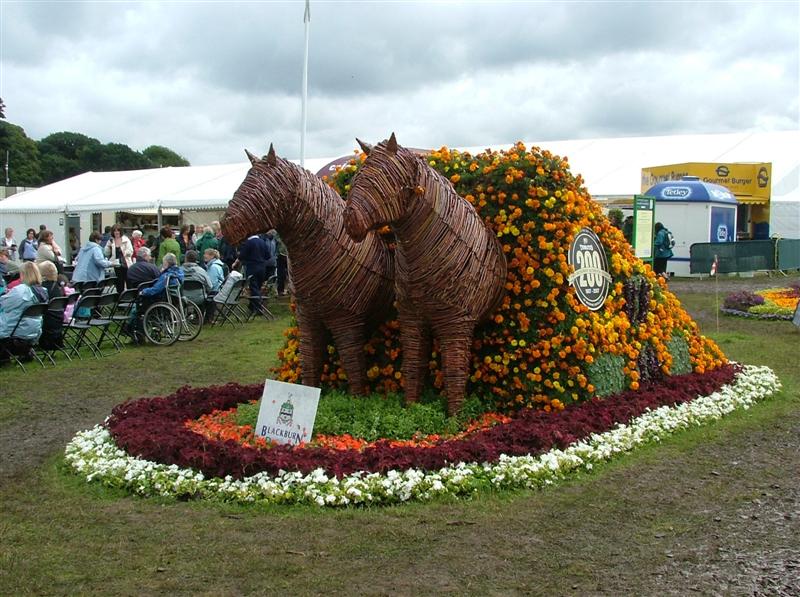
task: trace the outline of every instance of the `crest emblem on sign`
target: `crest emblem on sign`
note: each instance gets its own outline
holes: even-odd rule
[[[290,400],[286,400],[281,406],[277,419],[276,423],[284,425],[292,425],[293,420],[294,406]]]
[[[591,310],[595,311],[601,308],[608,294],[612,278],[608,271],[608,264],[605,252],[599,238],[594,231],[588,228],[582,228],[575,237],[569,249],[568,260],[573,269],[573,273],[569,275],[568,281],[575,289],[578,300]]]

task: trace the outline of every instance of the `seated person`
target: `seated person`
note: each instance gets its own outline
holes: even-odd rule
[[[3,247],[0,251],[0,276],[5,276],[10,274],[19,273],[19,267],[16,262],[10,260],[10,254],[9,249]]]
[[[144,336],[143,323],[143,315],[151,305],[157,302],[166,300],[166,293],[168,280],[171,288],[178,288],[183,281],[184,274],[177,264],[177,256],[173,253],[167,253],[164,257],[162,263],[162,269],[156,281],[152,286],[142,289],[139,293],[136,304],[132,310],[126,332],[133,338],[134,342],[140,342]]]
[[[198,281],[202,283],[204,289],[190,290],[184,290],[183,296],[203,309],[208,295],[211,292],[212,286],[208,273],[197,263],[198,255],[197,251],[191,249],[186,252],[185,261],[181,268],[184,273],[184,282],[190,280]]]
[[[127,276],[126,281],[128,288],[136,288],[143,283],[155,280],[160,276],[160,271],[157,266],[152,263],[151,250],[146,247],[140,247],[136,254],[137,260],[127,270]]]
[[[58,348],[63,348],[63,320],[64,314],[63,310],[57,311],[48,310],[44,316],[42,334],[39,340],[39,345],[46,350],[52,350]],[[64,296],[64,287],[59,279],[64,277],[58,275],[55,265],[49,261],[45,261],[38,264],[43,280],[42,286],[48,293],[49,299]]]
[[[166,299],[165,293],[167,286],[167,280],[169,279],[170,288],[178,286],[183,282],[184,274],[177,264],[178,259],[174,253],[167,253],[164,257],[162,263],[162,270],[156,282],[151,286],[142,290],[139,294],[141,304],[143,308],[141,312],[143,313],[145,307],[157,301]]]
[[[19,321],[15,337],[35,343],[41,334],[42,328],[42,318],[28,318],[19,322],[24,311],[33,304],[46,303],[48,299],[46,290],[41,287],[41,275],[37,266],[31,261],[25,261],[20,268],[20,277],[21,283],[14,288],[0,296],[0,342],[4,347],[8,347],[10,335]]]
[[[59,281],[59,275],[55,263],[48,261],[44,261],[36,265],[38,265],[42,278],[42,286],[48,293],[48,299],[65,296],[64,295],[63,287]]]
[[[216,294],[220,289],[225,277],[224,265],[220,258],[219,252],[213,248],[205,249],[204,258],[206,266],[206,270],[211,284],[211,294]]]

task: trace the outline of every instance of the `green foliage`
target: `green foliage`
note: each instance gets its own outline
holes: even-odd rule
[[[417,435],[456,433],[469,421],[478,417],[487,410],[487,405],[474,395],[468,398],[458,416],[447,417],[445,400],[431,392],[426,394],[420,402],[406,406],[398,394],[383,395],[375,394],[364,397],[358,397],[332,389],[321,397],[314,426],[314,434],[333,435],[349,434],[356,438],[373,441],[383,438],[394,439],[410,439]],[[241,425],[256,425],[260,403],[240,405],[237,414],[237,422]]]
[[[35,141],[29,138],[21,127],[7,122],[0,122],[0,156],[5,164],[5,154],[8,150],[9,166],[9,184],[15,186],[38,186],[42,181],[42,173],[39,150]]]
[[[619,229],[622,229],[623,221],[623,213],[621,209],[615,208],[608,211],[608,218],[612,225]]]
[[[680,335],[676,334],[672,338],[667,344],[667,349],[673,360],[671,370],[671,375],[680,375],[690,373],[692,369],[688,344],[684,338]]]
[[[155,145],[151,145],[141,152],[150,162],[153,167],[161,167],[176,166],[181,167],[190,165],[189,161],[177,153],[166,147]]]
[[[777,315],[792,316],[794,312],[794,309],[787,307],[783,307],[771,301],[768,301],[763,304],[749,307],[748,312],[756,314],[770,314]]]
[[[39,151],[42,157],[42,176],[44,184],[48,184],[89,171],[112,171],[142,169],[164,166],[188,166],[189,162],[167,147],[152,145],[140,153],[123,144],[115,143],[104,144],[96,139],[79,133],[65,131],[49,135],[38,142]]]
[[[598,356],[587,368],[590,383],[595,387],[596,394],[601,397],[615,394],[625,390],[625,376],[623,371],[624,363],[624,359],[620,356],[609,353],[605,353]]]

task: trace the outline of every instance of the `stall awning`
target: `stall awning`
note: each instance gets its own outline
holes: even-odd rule
[[[751,205],[765,205],[769,204],[769,199],[762,197],[741,196],[737,195],[736,197],[738,204]]]

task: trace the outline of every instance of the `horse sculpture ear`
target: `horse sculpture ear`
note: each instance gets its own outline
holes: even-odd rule
[[[356,138],[356,140],[360,146],[362,150],[366,155],[370,154],[373,148],[373,146],[360,140],[360,139]]]
[[[272,143],[271,142],[270,146],[266,159],[267,163],[273,166],[277,165],[277,160],[274,148]]]
[[[255,165],[258,161],[258,158],[246,149],[245,148],[245,152],[248,158],[251,163],[251,165]]]
[[[398,150],[398,146],[397,142],[394,131],[390,137],[387,144],[387,150],[392,153],[396,154]]]

